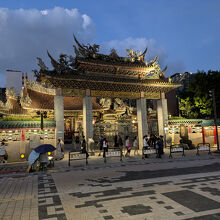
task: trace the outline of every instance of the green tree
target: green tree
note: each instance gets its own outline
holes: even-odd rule
[[[182,116],[186,117],[187,118],[212,118],[212,114],[213,110],[212,105],[212,97],[210,97],[210,95],[209,91],[213,89],[215,90],[215,96],[217,107],[218,114],[219,114],[220,106],[220,99],[219,101],[220,93],[220,72],[216,71],[208,71],[208,73],[207,73],[203,71],[198,71],[198,73],[190,75],[188,79],[186,79],[185,85],[184,89],[179,92],[178,96],[180,101],[179,102],[179,108]]]

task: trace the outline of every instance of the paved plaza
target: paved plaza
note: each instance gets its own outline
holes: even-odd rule
[[[97,156],[89,160],[89,165],[85,165],[84,161],[72,161],[69,168],[66,154],[64,160],[55,163],[55,168],[51,169],[46,172],[40,172],[28,174],[24,173],[25,164],[18,165],[21,169],[19,173],[5,173],[0,175],[0,219],[6,220],[17,219],[25,219],[35,220],[40,219],[63,220],[67,219],[79,220],[124,219],[156,219],[220,219],[220,155],[209,155],[205,153],[200,156],[196,156],[193,151],[185,157],[176,154],[171,160],[166,153],[165,157],[161,159],[152,156],[143,160],[139,157],[123,158],[123,162],[119,162],[119,158],[108,159],[106,165],[103,161],[103,158]]]

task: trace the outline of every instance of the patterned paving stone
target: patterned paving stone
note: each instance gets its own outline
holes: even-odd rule
[[[152,212],[152,207],[148,206],[145,206],[141,204],[137,204],[137,205],[126,206],[122,207],[122,210],[120,210],[124,213],[128,213],[130,215],[136,215],[150,213]]]
[[[209,219],[213,220],[220,219],[220,195],[219,190],[220,174],[220,170],[215,168],[220,165],[219,160],[205,160],[201,159],[188,160],[180,158],[178,161],[174,159],[166,161],[159,162],[155,159],[149,158],[143,161],[132,161],[124,164],[119,163],[113,164],[110,159],[108,165],[96,166],[90,165],[86,167],[79,166],[74,168],[73,166],[65,170],[60,169],[60,171],[34,174],[29,175],[25,174],[19,177],[0,177],[0,219],[5,215],[6,219],[20,219],[16,215],[19,206],[22,211],[22,219],[29,219],[28,216],[33,216],[29,220],[36,219],[80,220],[83,219],[89,220],[112,219],[156,219],[160,220],[175,219]],[[32,209],[36,210],[34,214],[30,214]],[[34,194],[30,192],[35,188]],[[29,199],[27,195],[33,196]]]
[[[163,193],[163,195],[188,208],[196,212],[206,211],[209,210],[216,209],[220,208],[220,203],[218,202],[201,195],[191,191],[187,190],[180,190],[182,191],[178,191]]]

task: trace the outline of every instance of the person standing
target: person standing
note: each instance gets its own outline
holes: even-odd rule
[[[145,135],[143,141],[143,146],[144,144],[143,148],[145,149],[148,149],[149,148],[148,139],[146,135]]]
[[[63,151],[64,153],[63,146],[61,139],[58,139],[57,143],[56,154],[56,158],[55,156],[56,160],[60,160],[64,158]]]
[[[118,137],[119,136],[115,135],[114,140],[114,147],[117,148],[119,147],[118,141]]]
[[[139,155],[138,151],[139,149],[138,142],[136,136],[135,136],[133,141],[134,155]]]
[[[156,144],[157,156],[159,158],[161,158],[161,156],[163,153],[163,140],[160,136],[159,138],[158,136]]]
[[[80,140],[78,134],[75,138],[75,147],[76,151],[80,151]]]
[[[148,140],[149,142],[147,135],[145,135],[143,141],[143,151],[149,149],[149,147]],[[147,158],[147,154],[145,154],[144,157]]]
[[[118,135],[118,141],[119,147],[121,150],[122,152],[123,148],[123,143],[122,139],[120,135]]]
[[[5,144],[3,140],[0,147],[0,163],[3,162],[4,163],[8,161],[4,159],[7,159],[5,158],[6,156]]]

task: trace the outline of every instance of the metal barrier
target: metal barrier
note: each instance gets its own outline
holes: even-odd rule
[[[142,159],[146,159],[144,158],[149,156],[147,155],[156,154],[158,157],[158,150],[156,149],[142,149]]]
[[[184,151],[184,146],[176,145],[171,145],[170,148],[170,153],[169,158],[172,158],[172,153],[181,153],[182,151],[182,157],[185,156]]]
[[[85,158],[86,162],[86,166],[88,163],[88,158],[86,154],[87,153],[83,153],[70,151],[69,154],[69,160],[68,164],[70,167],[70,161],[75,160],[84,160]]]
[[[104,159],[105,164],[106,162],[106,158],[115,157],[120,157],[120,161],[122,161],[122,149],[118,148],[108,148],[108,151],[105,152]]]
[[[210,144],[208,143],[206,143],[202,144],[204,143],[199,143],[197,146],[197,151],[196,155],[200,156],[199,151],[208,151],[208,154],[211,154],[210,148]]]

